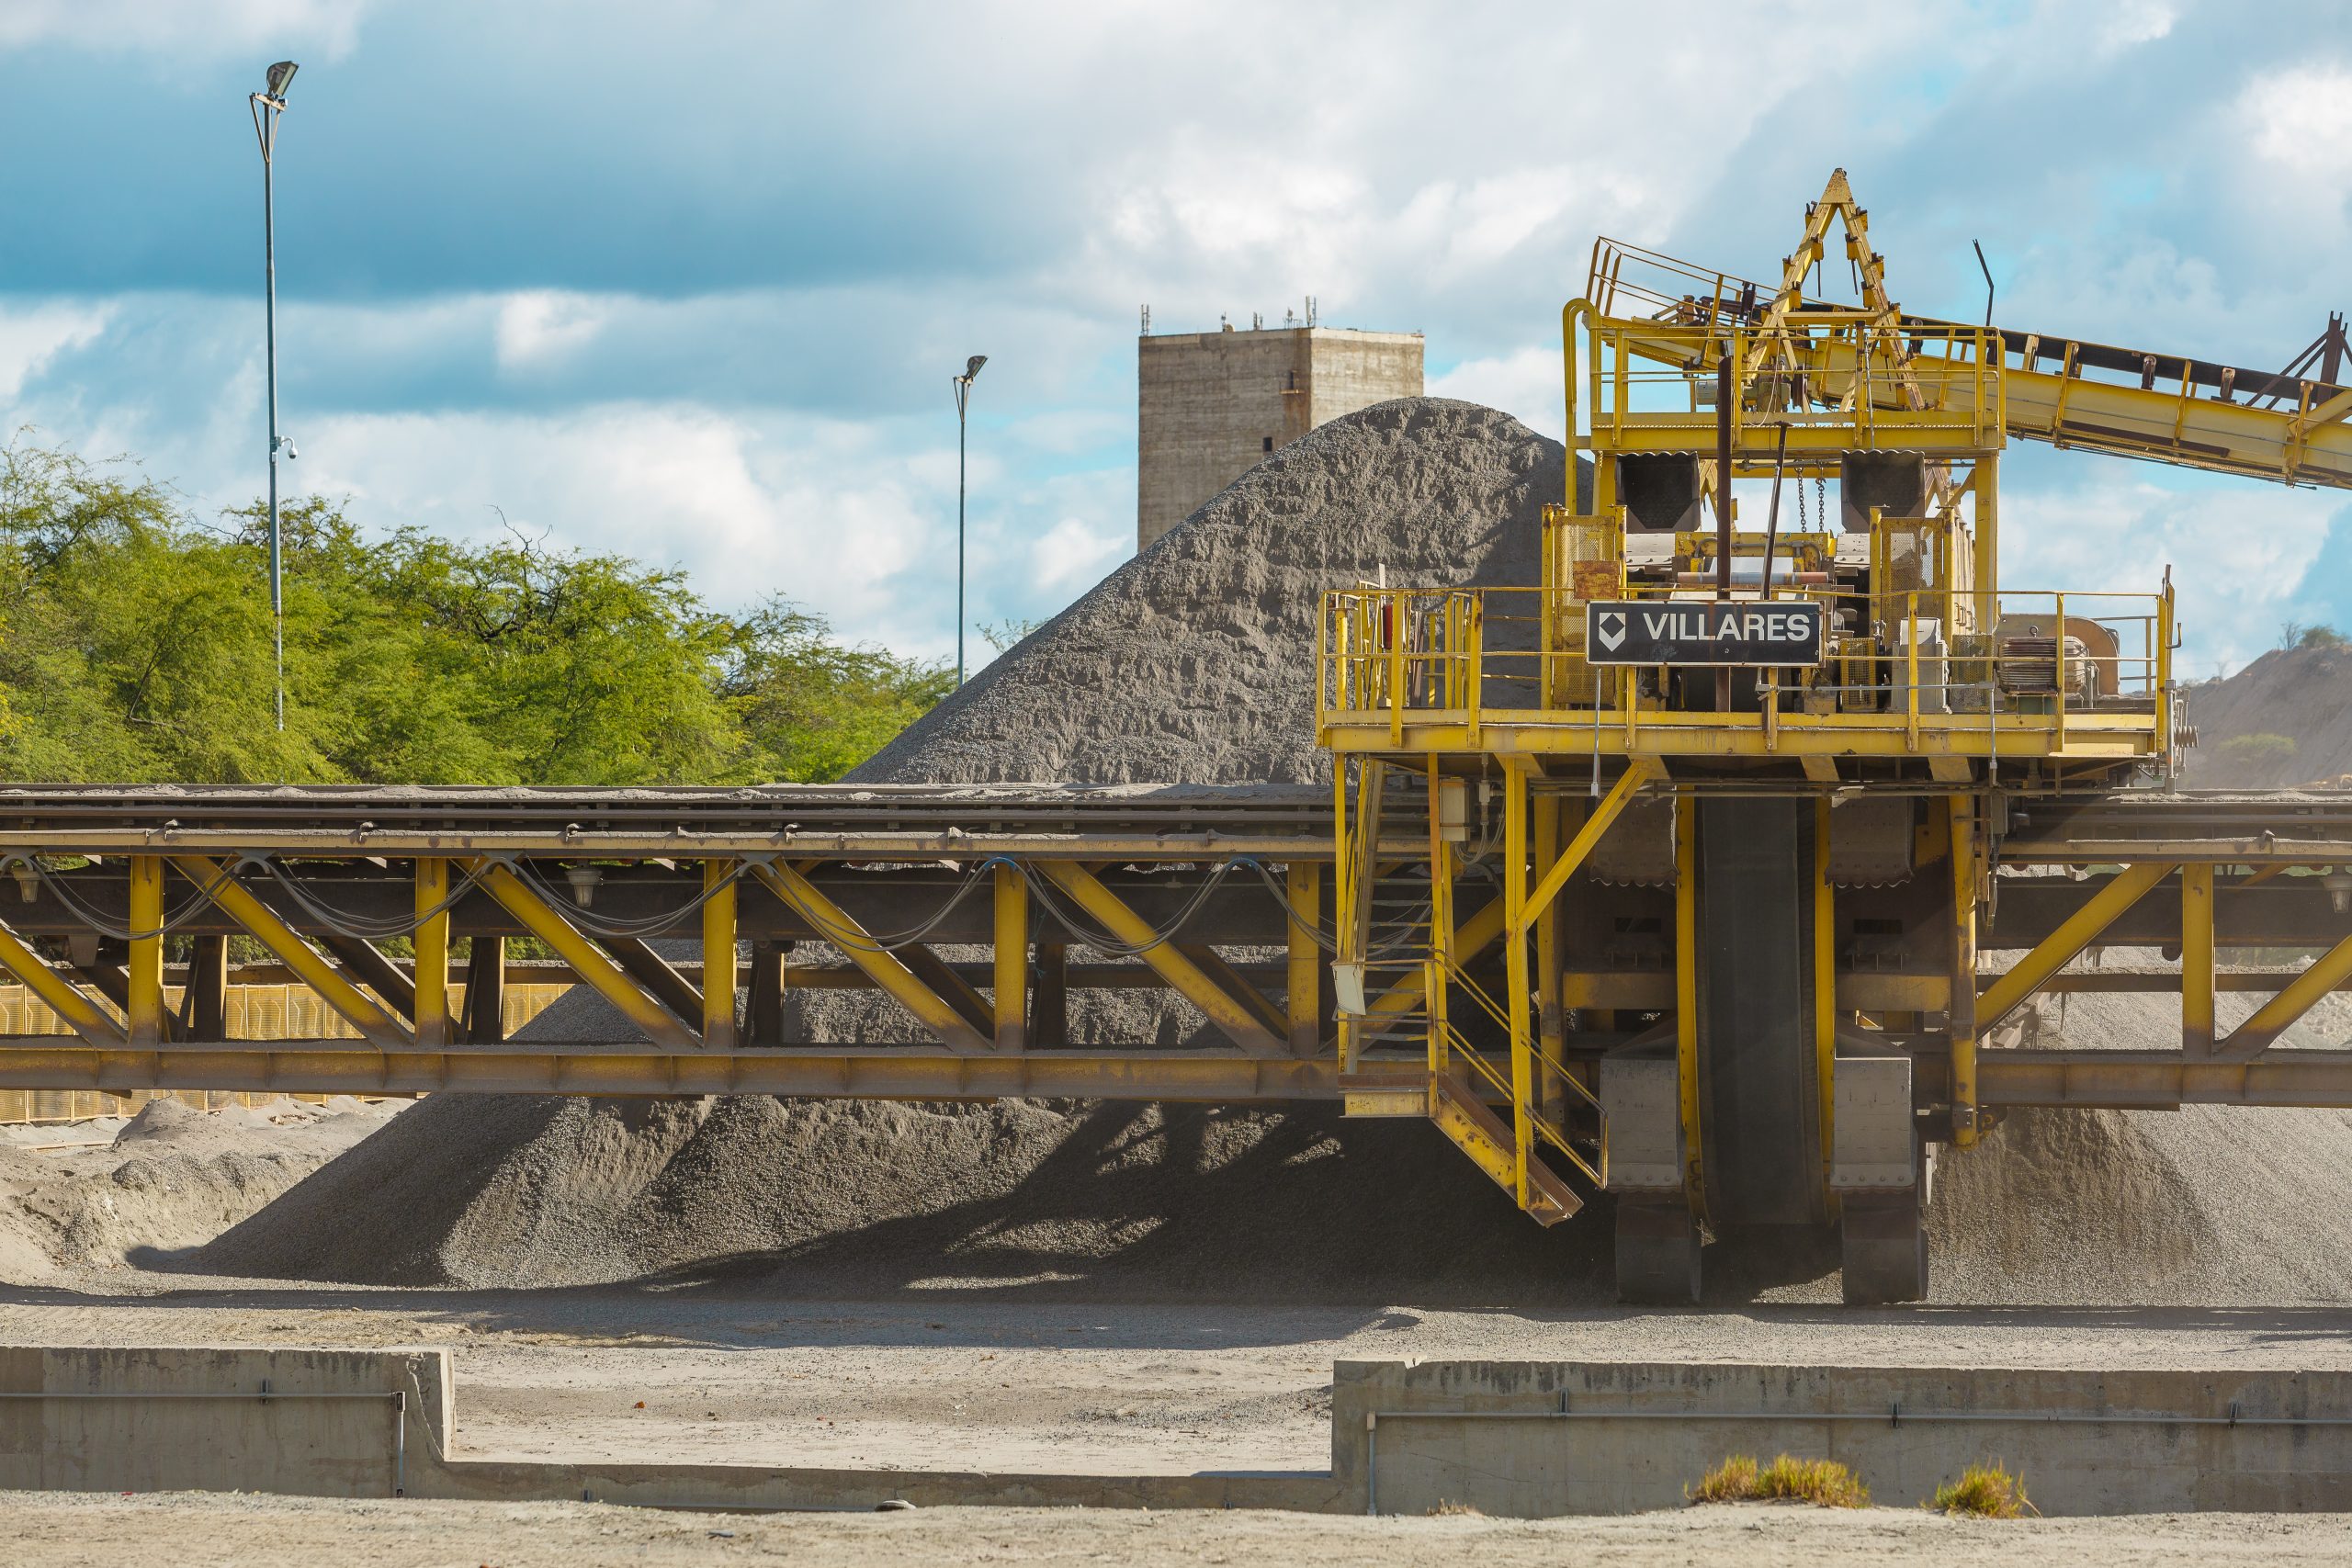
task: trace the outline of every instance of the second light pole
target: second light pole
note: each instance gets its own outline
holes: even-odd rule
[[[269,491],[268,499],[268,573],[274,632],[276,728],[285,729],[284,640],[281,536],[277,467],[281,446],[291,458],[295,452],[279,435],[275,333],[274,190],[274,153],[279,115],[284,111],[287,90],[298,69],[294,62],[279,62],[267,68],[265,91],[248,95],[265,170],[266,353],[267,389]]]
[[[987,361],[987,355],[970,355],[964,374],[952,378],[959,426],[958,473],[958,514],[956,673],[959,687],[964,682],[966,667],[966,616],[965,595],[966,566],[966,465],[967,411],[972,384]]]

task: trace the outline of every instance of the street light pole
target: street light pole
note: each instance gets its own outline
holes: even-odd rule
[[[285,107],[285,94],[299,67],[293,62],[279,62],[267,69],[266,91],[248,96],[264,165],[265,206],[266,321],[269,483],[268,504],[268,569],[274,638],[276,727],[281,733],[285,728],[284,630],[281,537],[277,466],[280,446],[286,444],[289,459],[295,455],[290,445],[283,442],[279,433],[275,334],[274,190],[273,155],[278,119]]]
[[[972,384],[987,360],[986,355],[969,357],[965,374],[952,378],[959,425],[958,485],[957,625],[957,685],[964,683],[966,667],[966,487],[967,415]]]

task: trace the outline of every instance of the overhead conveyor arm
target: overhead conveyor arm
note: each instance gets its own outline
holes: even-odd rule
[[[2282,371],[2268,371],[2174,353],[2154,352],[1998,326],[1983,329],[1989,347],[2001,360],[2002,428],[2010,437],[2292,484],[2352,490],[2352,392],[2344,369],[2352,354],[2341,316],[2331,316],[2328,328]],[[1820,257],[1819,234],[1844,187],[1841,175],[1815,211],[1807,246],[1788,259],[1780,290],[1613,241],[1598,243],[1587,295],[1600,315],[1630,325],[1646,321],[1682,328],[1717,322],[1768,333],[1794,314],[1814,320],[1849,315],[1858,331],[1883,331],[1891,304],[1866,241],[1857,245],[1864,303],[1857,308],[1805,297],[1788,283]],[[1881,407],[1917,406],[1919,386],[1928,387],[1939,409],[1964,413],[1975,381],[1951,370],[1945,355],[1977,329],[1972,324],[1904,312],[1896,328],[1910,344],[1900,373],[1870,387],[1871,400]],[[1773,365],[1809,372],[1817,387],[1836,386],[1845,366],[1816,359],[1825,352],[1817,340],[1774,335]],[[1690,352],[1686,333],[1664,333],[1645,350],[1635,333],[1634,351],[1660,364],[1680,366]]]

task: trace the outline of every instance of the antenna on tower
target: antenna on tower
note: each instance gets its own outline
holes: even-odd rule
[[[1306,296],[1305,299],[1305,324],[1311,329],[1317,325],[1317,300],[1315,296]]]
[[[1140,335],[1148,336],[1151,333],[1151,307],[1146,302],[1141,307]]]

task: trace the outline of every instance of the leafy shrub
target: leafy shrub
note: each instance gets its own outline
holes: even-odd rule
[[[2219,748],[2221,754],[2234,761],[2261,765],[2282,762],[2295,755],[2298,750],[2297,742],[2291,737],[2267,732],[2256,732],[2233,737],[2222,742]]]

